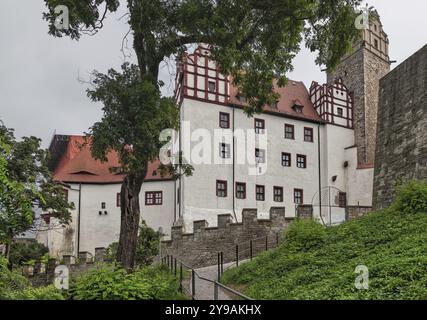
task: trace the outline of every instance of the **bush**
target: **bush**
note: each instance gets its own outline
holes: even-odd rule
[[[26,289],[12,292],[7,299],[16,300],[64,300],[64,296],[62,295],[61,291],[57,289],[52,285],[44,287],[36,288],[30,287]]]
[[[71,282],[71,286],[68,294],[70,299],[77,300],[141,300],[164,299],[169,300],[183,298],[178,292],[179,285],[177,280],[169,273],[167,269],[160,267],[148,267],[142,268],[132,273],[127,273],[124,269],[118,268],[113,265],[105,264],[96,269],[92,269]]]
[[[290,250],[294,250],[297,251],[301,250],[306,251],[312,249],[313,247],[317,247],[321,246],[324,241],[326,235],[326,231],[324,227],[320,224],[312,220],[298,220],[291,224],[285,234],[285,241]]]
[[[5,257],[0,254],[0,299],[8,299],[10,294],[14,291],[18,290],[22,290],[30,286],[30,283],[21,275],[8,269],[8,263]]]
[[[149,227],[143,222],[139,230],[137,242],[135,261],[136,265],[143,266],[147,266],[153,263],[153,258],[159,253],[159,248],[160,234]],[[118,243],[114,241],[107,249],[107,259],[110,261],[115,261],[118,247]]]
[[[7,267],[7,260],[2,256],[0,256],[0,300],[62,300],[64,299],[60,291],[52,286],[43,287],[37,288],[33,288],[30,283],[26,278],[14,271],[10,271]]]
[[[36,260],[41,260],[48,252],[48,248],[42,244],[35,241],[29,243],[25,242],[12,242],[10,249],[10,258],[9,256],[10,262],[14,265],[22,265],[25,263]]]
[[[399,211],[405,214],[423,213],[427,213],[427,179],[422,181],[418,181],[412,180],[404,184],[398,185],[396,189],[397,193],[396,199],[392,207],[394,210]]]

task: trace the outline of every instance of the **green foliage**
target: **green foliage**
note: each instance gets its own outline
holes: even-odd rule
[[[427,216],[427,212],[421,200],[425,195],[425,181],[421,182],[411,182],[399,188],[396,202],[389,209],[362,217],[335,227],[325,228],[312,222],[296,221],[286,234],[284,243],[277,249],[259,256],[251,262],[244,263],[240,267],[227,271],[222,278],[225,283],[243,286],[245,293],[254,298],[267,299],[427,299]],[[356,273],[355,268],[359,265],[366,265],[369,271],[369,290],[358,290],[355,286]]]
[[[394,204],[394,210],[399,211],[406,214],[411,214],[415,212],[420,212],[427,213],[427,179],[422,181],[418,181],[412,180],[406,183],[401,184],[397,186],[397,195],[396,200]]]
[[[94,124],[91,129],[90,134],[93,138],[91,147],[93,155],[100,160],[107,161],[106,154],[114,149],[119,155],[121,166],[120,170],[125,173],[138,172],[145,169],[148,162],[156,158],[164,142],[159,141],[159,135],[165,128],[177,129],[179,125],[178,111],[172,98],[161,98],[159,89],[153,84],[148,81],[142,81],[138,66],[124,63],[121,74],[112,69],[105,75],[94,71],[94,88],[88,91],[89,97],[94,101],[101,101],[104,105],[103,109],[104,115],[102,121]]]
[[[64,300],[64,296],[62,294],[60,290],[56,289],[53,285],[48,285],[50,286],[36,288],[30,287],[26,289],[19,291],[14,291],[9,295],[8,299],[13,300]]]
[[[68,293],[70,299],[77,300],[145,300],[160,299],[164,300],[181,299],[184,298],[178,293],[179,285],[176,279],[169,273],[167,269],[160,267],[147,267],[139,269],[131,273],[127,273],[124,269],[118,268],[112,265],[103,265],[98,268],[90,270],[78,278],[72,281],[70,289]]]
[[[135,259],[136,265],[143,266],[147,266],[152,264],[154,257],[158,254],[159,248],[160,234],[149,227],[143,222],[139,230],[137,242],[136,256]],[[111,244],[107,249],[107,259],[111,261],[115,261],[118,247],[118,243],[116,242]]]
[[[35,241],[29,242],[31,243],[25,242],[15,242],[11,243],[9,261],[14,265],[19,265],[26,264],[33,260],[41,260],[48,252],[48,248],[42,244]]]
[[[6,259],[0,254],[0,300],[9,299],[10,295],[15,291],[23,290],[29,287],[30,283],[21,275],[8,269],[8,263]]]
[[[277,77],[280,85],[286,84],[286,74],[292,70],[292,60],[300,50],[300,43],[305,40],[307,47],[318,54],[316,62],[329,68],[334,67],[342,56],[350,50],[352,42],[360,37],[360,31],[355,28],[354,23],[361,0],[249,0],[218,1],[198,0],[177,1],[173,0],[127,0],[128,22],[134,34],[134,47],[142,73],[157,83],[158,67],[164,58],[173,55],[180,56],[189,44],[200,43],[211,44],[215,58],[219,63],[224,73],[232,75],[234,82],[250,103],[247,113],[260,112],[262,106],[277,99],[276,95],[272,93],[272,80]],[[84,34],[97,32],[103,25],[105,15],[117,11],[119,4],[119,0],[98,0],[86,1],[84,5],[80,0],[44,0],[49,11],[44,14],[44,18],[49,24],[49,34],[56,36],[65,35],[77,40]],[[70,13],[70,28],[61,30],[54,27],[55,19],[54,7],[60,4],[68,6]]]
[[[64,298],[61,292],[53,286],[49,286],[37,288],[33,288],[30,282],[26,278],[19,274],[15,271],[10,271],[7,267],[7,261],[4,257],[0,255],[0,300],[63,300]]]
[[[5,127],[0,120],[0,242],[6,243],[10,243],[13,237],[28,230],[32,226],[34,219],[33,207],[38,207],[47,212],[64,224],[69,222],[71,205],[64,198],[61,186],[53,182],[52,178],[47,165],[49,155],[47,150],[40,149],[40,139],[33,137],[24,137],[19,141],[16,140],[12,130]]]
[[[312,220],[297,220],[291,225],[285,235],[285,241],[290,250],[298,251],[300,250],[307,251],[315,247],[321,246],[325,240],[326,232],[324,227],[318,223]]]

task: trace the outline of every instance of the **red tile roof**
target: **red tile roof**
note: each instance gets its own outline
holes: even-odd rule
[[[68,141],[64,151],[57,155],[59,158],[56,166],[53,170],[53,176],[55,181],[60,181],[66,183],[100,183],[104,184],[109,183],[121,183],[125,175],[110,172],[110,168],[120,166],[117,152],[110,152],[107,156],[109,162],[103,162],[94,159],[91,155],[90,146],[84,143],[84,136],[74,136],[66,136]],[[170,176],[162,177],[158,171],[159,160],[149,163],[146,181],[165,180],[172,178]],[[51,146],[55,143],[58,136],[55,136]]]
[[[294,118],[305,120],[320,122],[324,122],[319,116],[314,107],[310,99],[309,93],[303,82],[288,80],[286,87],[279,87],[276,80],[274,86],[275,92],[279,93],[280,97],[277,104],[277,109],[269,106],[264,107],[264,112],[288,116]],[[230,84],[230,103],[244,107],[237,97],[238,95],[238,89]],[[302,113],[297,113],[292,107],[295,105],[303,106]]]

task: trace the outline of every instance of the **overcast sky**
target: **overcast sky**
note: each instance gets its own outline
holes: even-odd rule
[[[92,103],[87,97],[85,91],[88,85],[82,82],[89,80],[89,73],[95,69],[103,73],[110,67],[119,68],[124,59],[121,50],[121,42],[128,29],[124,19],[119,20],[125,11],[125,6],[116,14],[108,17],[103,30],[93,37],[84,37],[78,42],[63,38],[53,38],[47,34],[48,27],[46,22],[41,19],[44,8],[44,0],[0,0],[0,117],[8,127],[16,128],[16,136],[34,135],[43,139],[43,145],[47,147],[54,132],[66,134],[81,134],[101,117],[100,105]],[[427,43],[427,0],[410,0],[403,2],[399,0],[372,0],[368,2],[377,8],[386,32],[390,40],[390,58],[400,63]],[[315,56],[303,49],[294,62],[295,71],[288,75],[291,79],[303,81],[308,88],[312,81],[325,82],[325,76],[314,63]],[[164,80],[170,79],[167,67],[160,71]],[[168,80],[169,92],[173,91],[173,84]]]

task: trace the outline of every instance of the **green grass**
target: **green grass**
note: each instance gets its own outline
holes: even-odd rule
[[[257,299],[427,299],[427,192],[427,182],[415,184],[416,191],[421,188],[423,193],[417,192],[408,192],[414,184],[401,188],[397,201],[393,206],[386,210],[370,214],[366,216],[335,227],[326,228],[313,221],[297,221],[291,225],[285,235],[285,240],[277,249],[264,253],[253,260],[224,273],[222,280],[225,284],[241,288],[245,294]],[[355,285],[355,280],[358,275],[354,269],[359,265],[365,265],[369,270],[369,289],[358,290]]]

